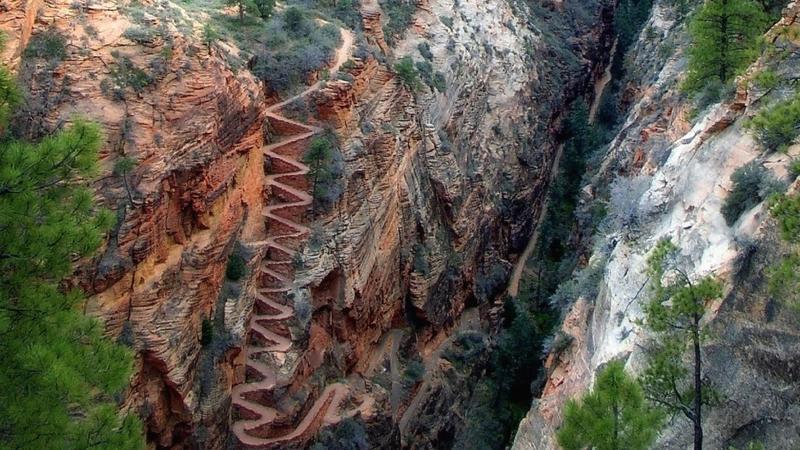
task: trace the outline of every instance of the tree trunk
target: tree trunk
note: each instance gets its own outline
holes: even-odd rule
[[[693,415],[694,437],[694,450],[702,450],[703,435],[701,409],[702,405],[702,386],[701,371],[702,365],[700,343],[700,315],[695,311],[693,315],[692,340],[694,355],[694,394]]]

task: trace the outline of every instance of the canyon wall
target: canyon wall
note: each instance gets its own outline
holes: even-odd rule
[[[501,0],[419,0],[410,30],[390,48],[380,26],[388,20],[379,2],[363,1],[364,37],[376,47],[354,51],[347,77],[328,81],[306,101],[314,106],[310,123],[332,129],[343,159],[340,195],[328,209],[302,212],[312,233],[298,255],[294,276],[294,304],[308,298],[313,311],[307,325],[295,321],[281,329],[295,348],[271,361],[287,384],[274,401],[286,415],[281,426],[289,430],[331,379],[346,379],[352,389],[345,405],[360,405],[362,418],[386,434],[386,448],[413,441],[418,448],[440,448],[464,422],[449,404],[469,393],[448,392],[428,377],[405,396],[396,395],[396,379],[385,389],[374,378],[384,356],[395,372],[401,342],[405,358],[420,357],[430,373],[439,370],[438,350],[456,327],[488,327],[497,306],[491,302],[504,289],[512,262],[525,245],[543,197],[555,157],[559,125],[572,99],[587,93],[601,74],[611,47],[612,2],[570,0],[539,5]],[[243,351],[265,249],[255,244],[269,235],[261,215],[273,192],[265,192],[265,177],[274,162],[264,160],[262,148],[274,131],[293,127],[289,121],[265,121],[268,102],[261,86],[246,70],[234,70],[228,57],[239,52],[228,43],[202,45],[202,18],[172,2],[1,1],[0,28],[12,38],[1,59],[15,68],[30,93],[18,134],[35,139],[81,115],[101,123],[107,135],[101,154],[102,176],[94,183],[100,204],[117,212],[118,223],[97,259],[82,262],[72,281],[90,294],[84,310],[104,320],[109,334],[137,350],[136,371],[124,404],[142,416],[151,445],[158,448],[223,448],[231,441],[230,387],[247,379]],[[437,80],[412,91],[391,69],[402,56],[430,63]],[[29,43],[55,34],[64,38],[64,54],[25,54]],[[233,253],[247,261],[247,275],[238,281],[225,280],[226,265]],[[203,328],[213,329],[210,342],[204,342]]]
[[[402,445],[434,449],[452,444],[453,434],[465,426],[458,407],[469,398],[469,389],[454,393],[437,382],[440,348],[459,325],[465,308],[478,306],[486,329],[498,305],[491,303],[504,288],[514,256],[524,247],[539,209],[556,153],[556,133],[571,100],[587,92],[601,73],[611,46],[610,24],[612,4],[567,2],[533,11],[525,3],[464,1],[420,1],[411,29],[396,45],[392,56],[430,62],[445,80],[445,88],[424,87],[414,95],[381,64],[358,95],[349,94],[346,83],[321,91],[317,108],[336,125],[344,156],[345,184],[341,199],[321,222],[322,246],[306,249],[304,260],[308,269],[298,274],[310,288],[318,310],[330,308],[331,319],[319,313],[314,320],[332,321],[334,341],[347,345],[337,351],[359,373],[388,330],[405,328],[429,373],[409,397],[386,407],[399,425]],[[365,5],[370,21],[380,12],[380,4]],[[324,304],[317,303],[322,295],[332,299]],[[367,33],[378,28],[368,24]],[[373,41],[384,42],[380,34]]]
[[[712,335],[703,350],[706,366],[705,375],[721,395],[721,403],[704,410],[705,445],[709,448],[746,448],[750,442],[758,441],[768,448],[794,448],[800,441],[796,360],[800,351],[795,312],[767,293],[766,270],[788,250],[776,235],[775,224],[763,203],[748,211],[730,227],[719,211],[732,186],[730,177],[735,169],[755,159],[780,178],[786,179],[788,161],[800,151],[796,145],[784,153],[764,153],[744,124],[765,104],[794,95],[791,83],[764,90],[752,77],[769,66],[782,78],[793,79],[799,64],[796,34],[799,5],[793,2],[784,10],[782,19],[767,33],[767,44],[777,51],[768,51],[738,79],[736,92],[722,103],[709,106],[693,119],[692,104],[680,90],[680,81],[685,72],[688,41],[685,24],[672,2],[656,2],[648,23],[630,54],[630,67],[636,68],[626,87],[626,97],[633,107],[610,147],[600,172],[584,191],[583,202],[591,202],[598,187],[636,177],[643,182],[629,184],[634,206],[635,227],[614,228],[598,237],[591,263],[599,263],[603,269],[597,298],[577,298],[565,317],[562,330],[574,339],[565,351],[550,355],[547,363],[548,378],[544,391],[520,425],[513,449],[556,449],[554,433],[561,422],[562,407],[567,399],[577,397],[591,387],[595,375],[608,361],[621,360],[634,375],[643,369],[647,331],[641,327],[642,308],[649,295],[646,257],[657,241],[669,237],[680,249],[681,266],[693,280],[710,274],[725,282],[725,296],[708,307],[704,320]],[[691,425],[680,415],[671,419],[654,446],[658,448],[687,448],[692,442]]]
[[[260,84],[245,72],[234,73],[217,54],[201,45],[191,33],[199,24],[175,19],[176,8],[168,3],[151,4],[154,14],[132,15],[124,3],[52,1],[2,2],[0,26],[11,39],[3,60],[14,66],[30,95],[23,114],[30,118],[19,134],[35,138],[81,115],[102,124],[107,140],[101,151],[102,175],[94,184],[101,205],[116,212],[119,221],[97,259],[83,263],[74,279],[90,296],[84,310],[103,319],[110,334],[136,349],[136,373],[126,403],[140,414],[146,425],[149,439],[158,446],[171,447],[192,440],[200,424],[216,429],[217,438],[226,436],[228,412],[223,402],[204,409],[201,404],[211,393],[200,393],[197,371],[201,353],[200,332],[203,318],[213,318],[219,299],[228,255],[240,236],[257,232],[258,224],[247,219],[258,215],[263,199],[263,101]],[[32,37],[57,34],[66,39],[64,56],[43,58],[21,55]],[[232,359],[244,329],[241,317],[237,340],[234,333],[222,359]],[[114,167],[122,158],[135,161],[135,168],[122,174]],[[244,299],[230,309],[231,320],[249,311]],[[227,393],[233,378],[222,378],[215,389]],[[136,37],[128,31],[146,25],[153,32]],[[138,75],[147,76],[144,86],[132,83]]]

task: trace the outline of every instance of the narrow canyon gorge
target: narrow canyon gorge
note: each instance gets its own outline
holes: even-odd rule
[[[101,129],[95,172],[50,185],[88,184],[94,206],[114,219],[91,253],[70,252],[69,276],[50,281],[61,292],[82,292],[71,311],[98,321],[106,340],[130,353],[130,374],[119,393],[86,395],[113,404],[113,417],[133,417],[142,436],[132,448],[165,449],[686,449],[701,440],[707,449],[791,449],[800,447],[800,268],[797,203],[800,148],[800,3],[731,0],[0,0],[0,62],[20,87],[20,101],[5,100],[0,76],[0,213],[13,189],[2,180],[18,168],[2,158],[19,142],[42,142],[85,119]],[[613,445],[564,437],[572,414],[616,362],[634,382],[658,425],[642,443],[618,443],[615,415]],[[707,278],[718,288],[694,309],[695,354],[682,345],[670,361],[678,407],[653,399],[655,349],[666,332],[654,324]],[[700,79],[703,14],[731,3],[757,6],[749,43],[738,32],[724,55],[739,54],[728,74],[715,71],[715,82]],[[109,442],[49,441],[45,431],[25,441],[14,409],[0,409],[0,449],[130,448]],[[13,329],[17,298],[7,290],[0,305],[0,340]],[[64,395],[66,424],[94,417]],[[666,241],[673,247],[672,272],[653,262]],[[739,193],[749,173],[761,177],[747,193]],[[780,120],[781,145],[765,143]],[[734,28],[743,26],[735,12],[720,15]],[[45,381],[65,385],[66,368]],[[11,254],[0,236],[0,265]],[[5,102],[15,105],[5,126]],[[9,383],[28,372],[2,376]],[[88,368],[101,360],[86,354]]]

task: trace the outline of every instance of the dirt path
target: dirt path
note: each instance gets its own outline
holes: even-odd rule
[[[323,424],[335,422],[339,418],[338,408],[349,392],[348,386],[342,383],[335,383],[327,386],[294,430],[280,437],[264,438],[257,435],[260,429],[275,421],[280,416],[277,410],[252,399],[265,397],[276,386],[276,371],[257,359],[261,354],[269,352],[285,353],[291,349],[292,343],[289,338],[271,330],[269,324],[291,318],[294,313],[293,308],[282,303],[293,286],[292,256],[296,253],[291,244],[307,236],[310,229],[299,222],[303,213],[312,203],[312,197],[300,186],[295,184],[309,172],[309,168],[292,155],[294,147],[307,141],[320,132],[320,128],[301,123],[282,116],[279,111],[286,105],[308,95],[325,85],[325,81],[320,81],[298,94],[267,109],[267,117],[292,125],[302,131],[264,147],[264,154],[269,159],[283,163],[272,167],[279,172],[269,174],[264,178],[269,192],[279,191],[292,199],[269,205],[264,210],[263,215],[268,224],[273,224],[276,231],[264,241],[253,244],[267,246],[266,256],[259,269],[265,276],[265,285],[259,289],[255,301],[259,308],[276,313],[260,313],[258,309],[254,310],[249,323],[249,334],[258,336],[268,345],[258,345],[252,342],[246,344],[246,367],[257,374],[261,380],[242,383],[232,388],[232,402],[235,407],[246,412],[256,419],[239,419],[232,424],[233,433],[242,445],[248,448],[269,448],[307,435]],[[330,71],[334,75],[350,57],[354,40],[351,31],[341,29],[343,44],[336,52],[335,62]]]
[[[533,233],[525,249],[516,263],[511,277],[509,281],[507,292],[509,296],[514,297],[518,295],[520,280],[528,260],[529,260],[538,242],[542,223],[547,213],[549,205],[549,194],[546,198],[535,224]],[[594,88],[595,92],[594,100],[590,107],[589,118],[589,122],[593,123],[604,91],[612,77],[611,72],[611,64],[609,63],[606,68],[601,79],[597,81]],[[563,145],[559,145],[553,167],[548,182],[547,189],[551,186],[557,176],[560,162],[563,152]],[[617,42],[615,41],[612,47],[612,59],[616,50]]]
[[[511,277],[509,281],[507,292],[509,296],[514,297],[518,295],[520,280],[526,265],[536,247],[539,237],[542,223],[547,214],[550,199],[550,195],[546,195],[544,202],[534,225],[533,233],[525,249],[516,263]],[[557,175],[564,145],[562,143],[558,148],[547,186],[548,191]]]
[[[615,39],[611,49],[609,63],[605,69],[602,78],[596,82],[594,88],[594,100],[590,108],[589,115],[589,122],[593,124],[603,94],[608,84],[612,80],[611,67],[611,62],[614,59],[617,47],[618,41]]]

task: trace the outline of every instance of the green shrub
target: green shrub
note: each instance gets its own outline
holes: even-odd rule
[[[795,96],[793,99],[782,102],[761,111],[752,120],[748,125],[753,131],[758,142],[768,151],[784,151],[794,140],[800,131],[800,96]]]
[[[411,90],[414,91],[418,90],[420,86],[417,70],[411,57],[406,56],[396,63],[394,67],[395,72],[405,86]]]
[[[446,89],[446,81],[444,75],[438,71],[434,73],[432,64],[427,61],[420,61],[415,64],[418,73],[423,82],[431,88],[443,93]]]
[[[782,302],[796,309],[800,309],[800,257],[795,248],[794,252],[784,258],[777,264],[768,269],[768,293]],[[783,239],[794,244],[800,243],[800,195],[778,195],[772,202],[771,213],[777,222]]]
[[[305,17],[303,13],[299,8],[295,7],[291,7],[286,10],[283,17],[284,23],[284,28],[291,33],[296,35],[304,31],[305,26],[306,22]]]
[[[429,44],[426,42],[421,42],[417,47],[420,53],[426,60],[430,61],[433,59],[433,55],[430,48]]]
[[[25,50],[24,54],[26,57],[41,58],[51,61],[60,62],[66,57],[66,38],[59,32],[53,29],[49,29],[32,36],[28,45]]]
[[[267,19],[271,17],[273,13],[276,2],[276,0],[254,0],[255,8],[259,16],[263,19]]]
[[[789,173],[793,178],[797,178],[800,174],[800,159],[793,159],[790,164],[789,169]]]
[[[788,241],[794,243],[800,243],[800,195],[780,195],[773,200],[770,211],[777,221],[783,238]]]
[[[456,335],[451,344],[446,347],[442,353],[442,357],[447,360],[459,370],[466,368],[472,368],[478,360],[487,349],[486,344],[485,335],[480,332],[468,330],[470,331],[461,331]]]
[[[128,87],[137,93],[143,92],[145,88],[156,82],[154,78],[144,70],[134,64],[129,57],[117,55],[115,55],[116,63],[110,68],[110,78],[106,79],[101,82],[101,89],[103,93],[116,100],[122,100],[125,95],[125,91]]]
[[[796,255],[791,255],[784,258],[778,263],[769,268],[767,272],[768,280],[768,293],[783,303],[796,308],[800,308],[800,256]]]
[[[314,21],[305,19],[302,12],[296,8],[290,9],[283,16],[271,20],[264,31],[264,49],[257,52],[253,60],[251,71],[259,78],[274,92],[283,93],[305,83],[312,74],[327,67],[336,49],[341,43],[341,36],[339,28],[331,24],[321,25]]]
[[[150,43],[154,40],[158,33],[154,30],[148,27],[138,26],[134,26],[127,29],[123,32],[123,36],[128,39],[137,43],[142,44]]]
[[[454,22],[452,17],[444,16],[440,16],[440,21],[447,27],[452,30],[453,28]]]
[[[240,255],[236,254],[232,254],[229,259],[226,269],[226,278],[232,281],[238,281],[245,275],[246,271],[246,264],[244,260]]]
[[[780,78],[774,70],[767,68],[758,73],[754,78],[754,82],[760,89],[765,90],[770,90],[778,86],[780,82]]]
[[[411,23],[416,7],[416,3],[408,0],[380,0],[381,7],[387,18],[383,28],[386,41],[393,46],[397,40],[401,38]]]
[[[722,214],[728,225],[732,225],[744,212],[753,207],[765,199],[771,194],[779,191],[781,186],[768,170],[762,167],[760,163],[753,161],[735,170],[731,177],[733,188],[731,192],[726,198],[721,209]]]
[[[403,384],[408,388],[412,387],[423,378],[425,371],[425,367],[421,361],[417,359],[414,359],[409,362],[405,369],[403,373]]]

